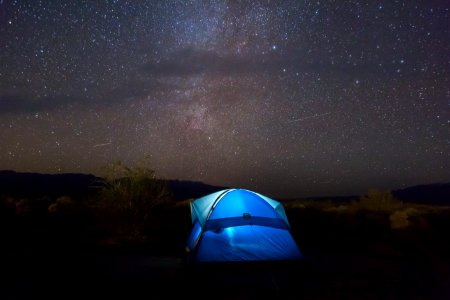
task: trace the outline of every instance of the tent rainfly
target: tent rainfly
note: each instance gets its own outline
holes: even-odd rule
[[[207,195],[190,203],[193,227],[187,241],[186,249],[190,261],[197,262],[259,261],[302,260],[303,256],[291,234],[290,227],[285,211],[281,203],[255,192],[242,189],[227,189]]]

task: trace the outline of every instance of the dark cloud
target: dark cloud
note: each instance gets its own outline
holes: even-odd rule
[[[118,87],[107,91],[104,96],[100,96],[97,102],[109,104],[119,103],[123,102],[127,102],[135,98],[143,97],[155,92],[167,89],[170,87],[166,84],[147,78],[136,78],[134,77],[124,82]]]
[[[11,113],[26,113],[47,110],[51,110],[59,108],[63,106],[75,103],[88,103],[88,99],[84,98],[66,97],[62,96],[58,96],[35,98],[28,96],[17,94],[7,94],[5,95],[0,95],[0,114]]]
[[[44,97],[39,97],[20,94],[6,94],[0,95],[0,115],[10,113],[29,113],[53,110],[74,105],[86,107],[95,106],[108,106],[132,101],[135,99],[148,95],[153,92],[170,88],[167,84],[161,83],[154,80],[146,79],[138,79],[134,78],[127,81],[118,87],[107,90],[102,93],[91,95],[82,91],[76,96],[70,97],[62,95],[55,95]]]
[[[174,53],[173,55],[162,61],[149,63],[143,66],[144,73],[158,77],[161,76],[189,76],[204,73],[221,75],[251,73],[256,73],[271,70],[280,65],[283,61],[273,60],[267,61],[260,57],[240,57],[236,55],[221,56],[215,52],[191,49],[188,48]]]
[[[342,64],[335,64],[323,58],[316,61],[307,61],[304,57],[296,55],[267,54],[265,55],[221,55],[215,52],[186,48],[182,50],[174,53],[165,60],[145,64],[142,69],[145,74],[156,77],[173,76],[178,76],[182,77],[200,74],[206,74],[222,76],[233,75],[239,75],[265,73],[275,75],[284,69],[295,70],[301,72],[336,73],[340,74],[353,75],[357,74],[364,75],[376,73],[385,73],[385,69],[381,69],[375,64],[360,64],[356,65]]]

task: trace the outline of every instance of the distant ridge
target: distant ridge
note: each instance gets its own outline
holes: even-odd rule
[[[72,173],[56,174],[24,173],[6,170],[0,172],[0,196],[4,195],[18,197],[57,197],[65,195],[76,196],[86,196],[96,192],[103,178],[88,174]],[[392,192],[395,197],[401,201],[425,204],[442,205],[450,205],[450,183],[437,183],[435,184],[419,185],[406,188],[393,190]],[[167,184],[172,192],[175,199],[179,201],[187,199],[198,198],[211,193],[228,188],[228,187],[210,185],[202,182],[177,180],[167,180]],[[323,199],[341,201],[349,201],[359,197],[357,196],[343,196],[339,197],[315,197],[319,200]]]
[[[90,174],[79,174],[75,173],[53,174],[29,173],[22,173],[8,170],[6,171],[0,171],[0,195],[4,195],[20,197],[42,197],[46,196],[53,197],[57,197],[65,195],[78,196],[83,196],[95,191],[91,187],[102,179]]]
[[[80,197],[95,193],[101,185],[103,178],[88,174],[69,173],[59,174],[24,173],[6,170],[0,172],[0,195],[20,197],[42,197],[46,196],[53,197],[57,197],[65,195],[76,196]],[[223,187],[210,185],[200,182],[176,180],[166,180],[175,200],[182,200],[192,198],[196,198],[227,188]]]
[[[168,180],[169,187],[173,193],[175,200],[183,200],[193,198],[198,198],[227,188],[228,187],[215,186],[206,184],[201,182],[191,181]]]
[[[450,205],[450,183],[435,183],[437,184],[418,185],[402,189],[394,190],[393,195],[398,199],[407,202],[413,202],[423,204],[446,205]]]
[[[418,185],[400,189],[396,189],[391,191],[394,197],[399,200],[408,203],[412,203],[434,205],[450,205],[450,183],[433,183],[435,184]],[[346,196],[339,196],[307,197],[302,199],[307,199],[321,201],[328,201],[330,200],[334,202],[350,202],[359,199],[360,195],[350,195]],[[288,199],[285,201],[291,201],[296,199]]]

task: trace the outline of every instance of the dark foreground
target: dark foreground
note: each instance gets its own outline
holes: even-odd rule
[[[182,207],[160,214],[160,220],[154,219],[148,231],[150,239],[142,243],[128,243],[100,242],[100,226],[82,214],[50,214],[21,216],[5,213],[1,219],[0,299],[193,299],[258,299],[262,298],[287,299],[450,299],[450,213],[448,209],[411,214],[406,225],[400,222],[401,228],[390,220],[389,213],[345,213],[315,209],[298,209],[292,208],[287,211],[294,236],[306,258],[305,262],[271,262],[248,264],[189,265],[184,262],[184,244],[190,229],[188,208]]]
[[[68,250],[58,253],[38,255],[35,253],[19,257],[12,256],[8,261],[2,261],[1,299],[167,299],[171,298],[230,299],[256,299],[263,298],[286,299],[450,299],[450,276],[448,267],[440,258],[420,257],[373,257],[360,253],[317,253],[306,262],[273,262],[242,264],[186,265],[182,258],[174,256],[154,256],[146,254],[142,251],[106,248],[86,253],[78,253]]]

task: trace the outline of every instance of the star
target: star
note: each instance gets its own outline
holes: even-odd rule
[[[449,180],[448,129],[450,118],[448,107],[449,81],[448,56],[445,50],[449,48],[448,3],[395,1],[370,4],[346,0],[338,3],[290,1],[164,1],[122,1],[85,2],[71,1],[1,1],[0,30],[0,169],[39,172],[78,172],[102,175],[103,167],[115,159],[132,163],[147,155],[152,157],[152,168],[163,178],[198,181],[223,186],[242,186],[276,197],[361,194],[371,187],[384,186],[388,188]]]

